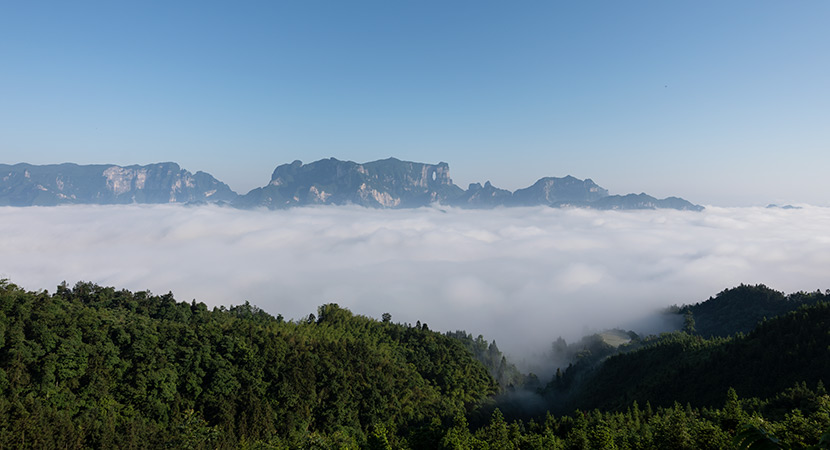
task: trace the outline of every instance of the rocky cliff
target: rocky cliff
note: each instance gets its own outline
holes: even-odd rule
[[[546,177],[539,180],[530,187],[517,190],[513,193],[513,204],[526,206],[539,205],[557,206],[568,205],[584,205],[608,196],[608,191],[595,184],[591,179],[580,180],[569,175],[563,178]]]
[[[330,158],[306,164],[300,161],[278,166],[274,171],[268,185],[255,189],[239,199],[234,205],[242,207],[263,206],[273,209],[309,205],[331,204],[338,205],[351,204],[382,208],[407,208],[425,206],[435,202],[446,204],[463,193],[462,189],[452,183],[447,163],[429,164],[402,161],[392,158],[362,164]]]
[[[513,192],[495,187],[489,181],[484,184],[471,183],[466,191],[452,183],[447,163],[427,164],[404,161],[393,158],[360,164],[331,158],[305,164],[300,161],[277,166],[268,185],[253,190],[236,201],[234,205],[242,208],[261,207],[275,209],[309,205],[341,205],[350,204],[380,208],[407,208],[425,206],[433,203],[466,208],[486,208],[520,206],[583,207],[602,209],[646,209],[667,208],[689,210],[704,209],[679,198],[657,199],[644,194],[620,196],[612,194],[589,179],[581,180],[571,176],[562,178],[548,177],[540,179],[530,187]]]
[[[398,160],[393,158],[363,163],[328,158],[307,164],[297,161],[276,167],[267,185],[240,196],[209,174],[202,172],[191,173],[171,162],[137,166],[59,164],[61,165],[0,164],[0,206],[18,206],[75,204],[182,203],[228,203],[240,208],[263,207],[273,209],[312,205],[357,205],[376,208],[411,208],[437,204],[466,208],[487,208],[520,206],[583,207],[599,209],[648,209],[667,208],[683,210],[700,210],[704,208],[677,197],[658,199],[644,194],[612,195],[589,179],[545,177],[526,188],[513,192],[495,187],[489,181],[484,184],[471,183],[466,191],[451,182],[448,163],[428,164]]]
[[[92,165],[63,164],[55,165],[38,165],[22,164],[10,165],[0,164],[0,206],[48,206],[64,204],[103,204],[158,203],[232,202],[238,196],[228,186],[205,172],[191,173],[180,168],[178,164],[169,162],[142,166]]]

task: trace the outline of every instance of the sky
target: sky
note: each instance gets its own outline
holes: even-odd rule
[[[603,211],[541,207],[486,210],[436,209],[380,210],[357,207],[308,207],[277,211],[167,205],[0,207],[0,276],[29,290],[54,290],[59,283],[85,281],[137,291],[172,292],[178,301],[198,300],[213,307],[243,304],[246,300],[272,314],[296,320],[317,312],[317,306],[333,302],[356,313],[378,319],[387,311],[395,322],[426,323],[435,331],[463,330],[495,341],[515,362],[544,352],[559,335],[571,342],[584,334],[620,326],[646,335],[668,325],[654,313],[670,305],[697,303],[739,284],[762,284],[787,293],[830,289],[830,208],[779,209],[710,207],[702,212],[665,210],[643,211]]]
[[[589,178],[616,194],[645,192],[658,197],[674,195],[704,205],[828,204],[830,148],[830,2],[732,1],[319,1],[44,2],[35,0],[0,4],[0,163],[111,163],[123,165],[175,161],[190,171],[207,171],[241,193],[266,184],[275,166],[298,159],[308,162],[328,157],[363,162],[390,157],[427,163],[448,162],[456,185],[489,181],[510,190],[525,187],[544,176]]]

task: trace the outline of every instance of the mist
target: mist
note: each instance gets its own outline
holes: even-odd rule
[[[172,291],[178,301],[198,300],[212,306],[231,306],[249,301],[272,314],[295,320],[316,312],[317,306],[333,301],[355,313],[378,318],[387,311],[395,322],[427,323],[430,329],[444,331],[460,329],[494,340],[507,354],[520,355],[545,349],[559,335],[572,341],[585,333],[612,327],[642,328],[655,311],[668,305],[698,302],[739,283],[762,283],[785,292],[830,288],[830,208],[777,209],[708,207],[704,212],[654,211],[597,211],[584,209],[518,208],[487,210],[424,208],[412,210],[376,210],[357,207],[313,207],[276,211],[246,211],[213,206],[73,206],[42,208],[0,208],[0,276],[27,289],[52,291],[61,282],[91,281],[103,285],[162,294]]]

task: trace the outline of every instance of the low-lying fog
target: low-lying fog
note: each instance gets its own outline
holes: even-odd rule
[[[357,313],[377,318],[388,311],[395,322],[424,322],[437,331],[461,329],[497,341],[501,349],[515,355],[547,347],[558,335],[572,340],[586,331],[630,325],[666,305],[698,302],[740,283],[762,283],[785,292],[830,288],[830,208],[807,207],[793,210],[754,208],[707,208],[705,212],[649,211],[597,211],[580,209],[518,208],[483,211],[427,208],[412,210],[374,210],[355,207],[300,208],[283,211],[244,211],[219,207],[143,206],[75,206],[44,208],[0,208],[0,275],[30,290],[53,289],[64,279],[71,285],[80,280],[134,290],[149,290],[160,295],[171,290],[179,301],[198,300],[211,306],[240,304],[247,300],[271,313],[295,319],[315,312],[322,303],[335,302]]]

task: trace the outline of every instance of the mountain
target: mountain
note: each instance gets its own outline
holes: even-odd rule
[[[677,402],[694,406],[715,406],[721,403],[723,393],[732,387],[742,396],[767,398],[797,383],[805,382],[812,386],[825,379],[830,371],[830,335],[827,331],[827,324],[830,319],[830,303],[820,301],[758,324],[749,334],[738,334],[729,338],[707,339],[681,332],[657,338],[655,342],[640,349],[610,357],[592,373],[587,374],[573,402],[580,408],[623,409],[635,401],[644,404],[648,401],[653,405],[667,406]]]
[[[484,184],[471,183],[466,191],[451,181],[448,163],[428,164],[401,160],[393,158],[364,163],[329,158],[305,164],[298,160],[275,168],[268,184],[240,196],[210,174],[203,172],[190,173],[172,162],[132,166],[62,164],[56,165],[0,164],[0,206],[50,206],[63,204],[196,203],[227,203],[239,208],[263,207],[273,209],[313,205],[356,205],[375,208],[414,208],[436,204],[474,209],[523,206],[578,207],[601,209],[656,209],[661,208],[700,211],[702,207],[676,197],[657,199],[645,194],[612,195],[590,179],[543,177],[529,187],[513,192],[493,186],[489,181]]]
[[[569,175],[563,178],[547,177],[541,179],[528,188],[516,190],[513,194],[513,205],[530,206],[541,205],[556,206],[571,205],[582,206],[608,196],[608,191],[595,184],[591,179],[580,180]]]
[[[580,351],[566,356],[570,363],[564,373],[558,374],[545,389],[551,399],[568,399],[550,407],[562,412],[578,409],[621,409],[635,401],[643,404],[648,401],[654,405],[669,406],[677,401],[699,407],[718,405],[724,393],[732,386],[743,396],[768,397],[796,383],[806,382],[812,385],[819,383],[830,369],[830,361],[827,357],[830,339],[826,324],[830,313],[830,292],[798,292],[788,295],[761,285],[743,285],[725,290],[703,302],[672,309],[685,318],[683,330],[643,338],[631,333],[632,339],[615,349],[602,343],[593,343],[585,337],[578,345],[553,344],[554,352],[568,352],[573,346]]]
[[[463,190],[451,182],[447,163],[427,164],[403,161],[393,158],[361,164],[330,158],[307,164],[298,161],[278,166],[274,171],[268,185],[253,190],[238,200],[235,205],[242,207],[264,206],[271,209],[320,204],[331,204],[335,205],[354,204],[370,207],[385,208],[405,208],[425,206],[435,202],[445,203],[463,194]]]
[[[205,172],[190,173],[171,162],[144,165],[133,165],[124,167],[115,165],[80,165],[68,163],[56,165],[0,164],[0,206],[50,206],[64,204],[118,204],[141,203],[229,202],[239,196],[226,185]]]
[[[797,309],[803,306],[830,300],[830,292],[798,292],[786,295],[782,292],[774,290],[764,285],[741,285],[737,287],[725,290],[703,302],[684,306],[677,311],[681,315],[688,315],[693,319],[694,333],[703,337],[726,337],[740,333],[749,333],[760,323],[767,319],[771,319]]]
[[[663,199],[658,199],[644,193],[639,194],[614,195],[603,197],[591,203],[590,207],[597,209],[610,210],[656,209],[669,209],[699,211],[703,210],[702,206],[693,204],[681,198],[675,197],[670,197]]]
[[[236,201],[234,205],[241,208],[262,207],[273,209],[310,205],[339,205],[350,204],[378,208],[408,208],[425,206],[434,203],[465,208],[484,208],[544,205],[554,207],[583,207],[601,209],[651,209],[664,208],[699,211],[702,207],[676,197],[657,199],[646,194],[612,195],[589,179],[581,180],[569,175],[563,178],[547,177],[541,179],[529,187],[512,192],[495,187],[489,181],[484,184],[471,183],[466,191],[452,183],[448,163],[428,164],[404,161],[392,158],[362,164],[330,158],[306,164],[299,161],[278,166],[274,171],[268,185],[253,190]]]
[[[488,180],[483,187],[480,183],[471,183],[466,191],[459,197],[453,199],[452,204],[456,206],[468,208],[491,208],[501,206],[511,206],[513,193],[510,191],[494,187]]]

